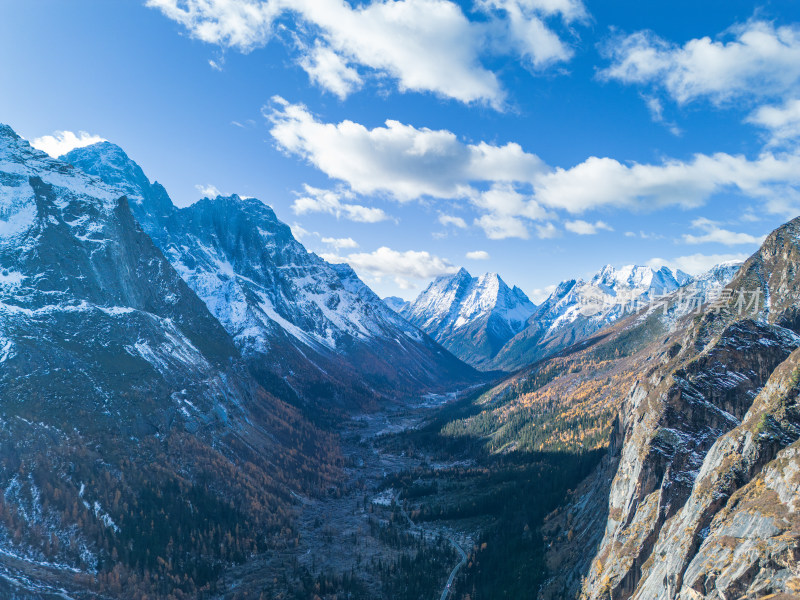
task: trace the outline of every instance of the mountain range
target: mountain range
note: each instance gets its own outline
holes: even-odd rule
[[[619,269],[606,265],[588,281],[574,279],[562,281],[544,302],[536,307],[518,287],[509,288],[497,274],[488,273],[475,279],[463,268],[454,274],[437,278],[413,302],[407,303],[398,298],[384,299],[387,304],[463,360],[480,369],[512,371],[570,347],[605,327],[679,289],[693,293],[696,303],[704,304],[706,296],[719,291],[736,274],[738,264],[724,264],[694,278],[679,270],[675,272],[666,267],[655,269],[645,266],[628,265]]]
[[[295,240],[288,226],[279,221],[270,207],[256,199],[237,196],[206,198],[184,208],[175,207],[161,184],[150,182],[140,167],[117,146],[104,142],[71,151],[62,159],[125,193],[136,220],[230,335],[257,380],[294,404],[309,401],[316,409],[358,405],[369,406],[384,398],[397,399],[428,391],[441,391],[443,382],[468,383],[480,380],[478,375],[389,308],[345,265],[330,265]]]

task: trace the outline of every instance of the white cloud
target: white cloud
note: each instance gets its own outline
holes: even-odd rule
[[[744,262],[750,255],[739,253],[706,255],[698,253],[692,255],[677,257],[670,260],[659,258],[654,258],[648,261],[647,265],[656,269],[666,266],[674,271],[679,269],[691,275],[698,275],[707,271],[718,264],[730,262]]]
[[[566,23],[587,17],[583,4],[579,2],[524,0],[481,0],[477,5],[487,11],[501,11],[506,18],[502,20],[496,20],[492,23],[499,31],[495,33],[497,42],[506,52],[520,55],[535,69],[541,69],[556,63],[569,61],[574,51],[544,22],[547,16],[560,15]]]
[[[463,197],[469,193],[469,182],[492,182],[531,181],[543,168],[543,163],[536,155],[525,153],[519,145],[514,143],[498,146],[485,143],[466,144],[450,131],[419,128],[388,119],[383,127],[369,129],[348,119],[337,124],[320,122],[303,105],[287,103],[283,98],[275,97],[271,109],[265,108],[263,112],[272,124],[271,133],[280,148],[285,152],[304,158],[330,177],[347,183],[351,189],[361,194],[384,193],[404,202],[426,195],[441,198]]]
[[[795,141],[800,139],[800,99],[795,98],[787,101],[782,106],[762,106],[755,111],[747,118],[747,122],[757,125],[766,129],[770,132],[771,138],[769,143],[773,146],[789,141]]]
[[[638,32],[621,39],[614,40],[608,47],[612,64],[600,73],[600,77],[630,84],[641,84],[661,87],[676,101],[681,104],[703,98],[717,104],[739,98],[751,99],[782,95],[796,88],[800,79],[800,25],[776,27],[771,23],[762,21],[753,21],[730,28],[717,40],[706,37],[691,40],[680,46],[667,42],[651,32]]]
[[[192,36],[205,42],[238,49],[243,52],[248,52],[266,43],[272,35],[272,25],[283,9],[279,2],[265,2],[257,0],[147,0],[146,6],[158,9],[167,17],[181,24],[190,32]]]
[[[748,196],[765,200],[767,209],[772,213],[791,214],[800,206],[800,199],[792,186],[800,185],[800,155],[786,154],[778,155],[766,152],[754,160],[738,155],[719,153],[712,155],[697,154],[689,161],[668,160],[660,164],[649,165],[636,163],[624,164],[614,159],[593,157],[569,169],[559,168],[543,176],[534,184],[535,198],[542,205],[566,210],[571,213],[579,213],[602,206],[615,206],[656,209],[675,205],[689,208],[700,206],[714,194],[726,190],[737,190]]]
[[[683,235],[683,241],[689,244],[718,243],[729,246],[747,244],[761,244],[767,236],[755,236],[748,234],[735,232],[721,228],[719,223],[705,218],[699,218],[692,221],[691,227],[702,230],[704,233],[700,235],[687,234]]]
[[[465,254],[465,257],[470,260],[489,260],[490,256],[488,252],[484,251],[470,251]]]
[[[301,241],[311,233],[299,224],[300,223],[294,222],[290,227],[293,236],[297,241]]]
[[[483,228],[487,236],[491,239],[501,239],[513,237],[526,239],[528,235],[526,220],[537,221],[542,221],[552,216],[535,201],[532,196],[523,194],[518,191],[509,183],[495,183],[489,190],[473,194],[471,199],[474,206],[487,214],[475,220],[475,224]]]
[[[392,277],[397,285],[405,290],[412,287],[408,280],[413,279],[419,280],[432,278],[441,275],[454,273],[459,269],[447,260],[433,255],[426,251],[399,251],[386,247],[382,247],[371,253],[352,253],[345,256],[322,254],[322,258],[330,262],[340,263],[347,262],[360,274],[364,274],[379,280],[384,277]]]
[[[363,82],[357,71],[346,63],[344,59],[329,47],[318,41],[310,51],[301,59],[299,64],[308,74],[311,80],[323,88],[337,95],[340,99],[344,99],[353,91],[361,86]]]
[[[337,251],[341,249],[351,249],[356,248],[360,245],[356,241],[349,237],[347,238],[337,238],[325,237],[320,240],[324,243],[334,247]]]
[[[547,22],[556,18],[567,24],[586,17],[585,8],[579,0],[487,0],[478,2],[476,7],[483,13],[482,17],[471,21],[458,4],[450,0],[374,0],[354,5],[341,0],[147,0],[147,6],[155,8],[187,29],[192,36],[203,41],[248,52],[269,42],[278,27],[288,27],[292,38],[301,40],[299,62],[317,84],[344,98],[364,80],[354,67],[359,66],[377,76],[388,76],[395,80],[400,91],[426,91],[467,103],[478,102],[500,108],[504,99],[504,92],[495,74],[483,65],[484,59],[498,53],[523,56],[534,68],[540,69],[569,59],[573,52]],[[276,20],[290,14],[292,21],[276,25]]]
[[[486,214],[474,220],[474,224],[483,229],[487,237],[494,240],[513,238],[527,239],[530,235],[526,225],[522,219],[510,215],[492,214]]]
[[[77,134],[71,131],[55,131],[53,135],[48,135],[36,138],[30,142],[32,147],[42,151],[55,158],[63,155],[74,149],[83,147],[105,141],[105,138],[82,131]]]
[[[566,230],[581,235],[592,235],[597,234],[599,230],[613,231],[613,228],[602,221],[596,221],[594,224],[583,220],[575,220],[573,221],[567,221],[564,225]]]
[[[592,157],[570,168],[551,168],[517,144],[467,143],[448,130],[432,130],[387,120],[384,126],[370,129],[356,122],[325,123],[311,114],[306,107],[274,97],[272,107],[263,109],[276,143],[285,153],[303,158],[332,179],[340,181],[343,189],[324,202],[316,195],[296,202],[297,214],[314,210],[343,215],[340,197],[346,193],[349,205],[357,195],[385,196],[403,202],[427,198],[469,201],[478,213],[473,222],[492,239],[528,238],[531,223],[556,220],[555,210],[577,215],[602,207],[619,207],[640,210],[655,210],[670,206],[696,208],[720,192],[736,192],[762,201],[768,212],[787,216],[800,211],[800,154],[765,152],[754,158],[724,153],[698,154],[687,160],[666,159],[657,164],[624,163],[612,158]],[[548,225],[539,231],[539,237],[556,235],[555,226]],[[385,217],[361,205],[360,210],[370,210],[374,219]]]
[[[292,205],[293,212],[299,215],[318,212],[331,214],[339,218],[345,218],[355,222],[374,223],[390,219],[388,215],[381,209],[374,207],[369,207],[343,200],[353,199],[353,194],[347,191],[336,191],[319,189],[305,184],[305,194],[297,198]]]
[[[222,195],[218,188],[212,184],[204,185],[199,184],[194,187],[205,197],[208,198],[215,198]]]
[[[439,223],[445,226],[452,225],[458,228],[462,229],[467,228],[467,224],[463,218],[456,216],[440,213],[438,219]]]
[[[552,222],[548,222],[544,224],[536,226],[537,236],[541,239],[551,239],[556,237],[559,235],[559,231],[556,227]]]

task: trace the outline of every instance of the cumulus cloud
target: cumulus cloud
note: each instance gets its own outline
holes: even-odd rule
[[[383,193],[401,201],[408,201],[425,195],[440,198],[456,198],[468,195],[470,182],[515,181],[531,181],[545,167],[537,155],[524,152],[519,144],[511,143],[500,146],[485,143],[469,144],[462,141],[451,131],[420,128],[387,119],[385,126],[369,129],[358,123],[346,120],[337,124],[320,122],[304,105],[290,103],[276,96],[271,107],[265,107],[264,114],[271,124],[271,133],[279,147],[285,152],[305,159],[330,177],[347,183],[352,190],[362,194]]]
[[[376,0],[355,5],[341,0],[147,0],[146,4],[180,24],[195,38],[227,48],[248,52],[269,42],[278,28],[276,21],[289,14],[292,21],[282,20],[280,27],[288,27],[295,39],[301,39],[299,62],[315,83],[343,98],[364,81],[357,67],[379,76],[388,76],[395,80],[400,91],[424,91],[468,103],[479,102],[499,108],[504,101],[504,92],[495,74],[484,66],[484,59],[498,53],[522,56],[537,70],[567,60],[573,55],[570,47],[553,28],[553,20],[567,24],[586,17],[585,8],[579,0],[482,0],[475,5],[483,17],[472,21],[453,0]]]
[[[77,134],[71,131],[55,131],[53,135],[48,135],[36,138],[30,142],[32,147],[42,151],[55,158],[63,155],[76,148],[79,148],[105,141],[105,138],[82,131]]]
[[[557,210],[576,216],[603,207],[617,207],[639,210],[655,210],[671,206],[696,208],[720,192],[734,192],[761,200],[767,212],[789,216],[800,210],[800,154],[765,151],[755,158],[724,153],[698,154],[687,160],[665,159],[659,163],[645,164],[593,156],[570,168],[551,168],[538,157],[514,143],[498,144],[466,142],[450,131],[421,128],[391,120],[371,129],[350,120],[329,124],[312,115],[305,106],[274,97],[272,105],[263,109],[277,146],[286,153],[303,159],[340,184],[340,191],[310,194],[296,202],[295,212],[323,211],[357,220],[380,220],[387,217],[380,210],[355,204],[355,197],[367,195],[391,198],[401,202],[429,199],[468,201],[479,213],[472,222],[493,239],[528,238],[533,224],[541,238],[558,234],[555,225],[541,225],[546,221],[558,221]],[[460,221],[450,220],[446,223],[460,227]],[[571,225],[586,232],[587,226]]]
[[[556,237],[559,235],[559,231],[555,225],[551,222],[548,222],[541,225],[536,225],[537,236],[541,239],[551,239]]]
[[[489,260],[490,256],[488,252],[484,251],[470,251],[465,254],[465,257],[470,260]]]
[[[349,237],[345,238],[337,238],[325,237],[320,240],[324,243],[334,247],[337,251],[341,249],[351,249],[356,248],[360,245],[356,241]]]
[[[336,191],[319,189],[305,184],[303,193],[293,202],[292,209],[294,213],[300,215],[310,213],[327,213],[333,215],[337,218],[344,218],[355,222],[374,223],[389,219],[389,215],[379,208],[366,206],[350,202],[354,195],[347,191]]]
[[[346,262],[358,272],[379,280],[384,277],[391,277],[400,288],[408,289],[412,286],[408,279],[421,280],[428,279],[442,275],[454,273],[459,269],[447,260],[431,254],[426,251],[398,251],[384,246],[370,253],[353,253],[343,256],[328,254],[321,254],[322,258],[330,262],[339,263]]]
[[[238,49],[243,52],[248,52],[266,43],[271,36],[273,22],[279,15],[283,8],[278,3],[255,0],[147,0],[146,6],[158,9],[167,17],[181,24],[190,32],[192,36],[205,42]]]
[[[757,125],[767,130],[770,135],[769,145],[774,146],[800,139],[800,99],[795,98],[786,101],[783,105],[769,105],[760,107],[747,118],[747,122]]]
[[[571,221],[567,221],[564,225],[565,229],[579,235],[596,235],[600,230],[613,231],[613,228],[604,222],[599,220],[593,223],[582,220],[575,220]]]
[[[693,39],[680,46],[666,41],[651,32],[641,31],[613,41],[608,48],[611,65],[599,73],[601,78],[632,84],[651,85],[664,90],[678,103],[683,104],[699,99],[706,99],[717,104],[740,98],[749,99],[780,96],[796,88],[800,79],[800,25],[778,27],[766,21],[751,21],[731,28],[714,41],[709,37]]]
[[[716,254],[698,254],[677,257],[672,259],[654,258],[648,261],[647,265],[656,269],[666,266],[673,270],[681,270],[691,275],[699,275],[707,271],[718,264],[734,262],[743,262],[750,256],[742,253]]]
[[[518,191],[509,183],[496,183],[487,191],[473,194],[471,199],[474,206],[483,211],[488,213],[475,220],[475,224],[483,229],[490,239],[520,238],[527,239],[529,235],[526,220],[541,221],[552,216],[538,204],[530,194],[523,194]]]
[[[463,218],[456,216],[440,213],[438,219],[439,223],[445,226],[451,225],[461,229],[467,228],[467,224]]]
[[[578,2],[555,0],[481,0],[477,5],[488,13],[499,11],[505,15],[504,19],[493,23],[497,31],[495,40],[507,52],[512,52],[522,57],[535,69],[541,69],[556,63],[568,61],[573,56],[573,50],[557,33],[546,24],[545,19],[549,16],[560,15],[567,23],[587,17],[583,4]]]
[[[685,243],[692,244],[717,243],[729,246],[747,244],[761,244],[767,236],[754,236],[749,234],[734,232],[720,227],[720,223],[704,218],[699,218],[692,221],[691,227],[704,231],[701,235],[686,234],[682,236]]]
[[[534,185],[536,200],[544,206],[563,209],[571,213],[579,213],[602,206],[618,206],[636,208],[662,208],[667,206],[696,207],[701,205],[711,196],[724,190],[737,190],[749,196],[764,199],[768,210],[774,213],[790,213],[796,209],[799,198],[790,188],[800,183],[800,156],[791,154],[776,154],[765,152],[754,160],[738,155],[719,153],[712,155],[697,154],[689,161],[667,160],[659,164],[622,163],[614,159],[593,157],[569,169],[559,168],[542,176]]]

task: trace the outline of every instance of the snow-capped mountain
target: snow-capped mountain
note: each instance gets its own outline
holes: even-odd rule
[[[637,311],[680,289],[685,289],[687,300],[677,311],[701,305],[715,291],[721,290],[734,276],[739,266],[732,263],[717,266],[696,279],[679,270],[674,272],[666,266],[656,270],[648,266],[630,265],[616,269],[608,264],[589,280],[568,280],[559,284],[556,289],[537,309],[530,317],[526,327],[503,347],[493,362],[493,367],[511,370],[516,369],[567,347],[587,337],[627,315]],[[692,301],[688,302],[688,296],[694,296]]]
[[[331,265],[303,247],[269,207],[255,198],[226,197],[206,198],[186,208],[175,208],[161,185],[149,181],[140,168],[118,146],[105,142],[72,151],[63,159],[127,193],[133,213],[178,272],[230,334],[259,380],[295,400],[297,390],[302,398],[370,402],[377,396],[396,396],[419,393],[443,384],[475,379],[476,374],[384,304],[349,268]]]
[[[265,391],[250,374],[230,336],[137,223],[121,190],[32,148],[6,126],[0,125],[0,450],[0,487],[4,514],[0,527],[0,597],[92,597],[99,566],[112,561],[124,578],[133,575],[149,552],[169,559],[149,566],[163,579],[171,569],[181,573],[232,562],[232,555],[218,544],[200,545],[212,521],[224,536],[248,530],[248,546],[266,538],[275,526],[262,516],[289,510],[289,489],[306,494],[328,468],[317,450],[327,437],[304,421],[296,410]],[[31,595],[7,592],[8,580],[24,589],[33,579]],[[197,597],[199,589],[187,581],[185,597]],[[168,539],[185,547],[173,553]],[[161,593],[153,587],[146,592],[154,598]],[[159,519],[165,510],[175,519]],[[73,595],[72,586],[84,589]]]
[[[506,342],[522,329],[536,307],[518,287],[509,288],[496,273],[487,273],[474,279],[463,267],[455,274],[437,278],[410,304],[401,309],[401,314],[435,339],[461,359],[475,366],[483,365],[494,356]]]

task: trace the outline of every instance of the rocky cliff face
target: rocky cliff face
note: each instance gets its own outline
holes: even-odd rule
[[[262,201],[235,196],[204,199],[182,210],[174,207],[160,184],[150,182],[138,166],[119,148],[107,142],[72,151],[63,159],[127,193],[134,215],[183,278],[233,338],[252,371],[264,385],[294,402],[310,402],[318,408],[370,403],[381,398],[404,398],[443,386],[476,381],[478,375],[397,314],[372,293],[351,270],[328,264],[296,241],[289,230]]]
[[[414,302],[403,307],[401,314],[431,336],[461,359],[477,367],[483,367],[499,352],[503,345],[524,327],[526,322],[536,307],[518,287],[509,288],[497,274],[488,273],[474,279],[464,268],[453,275],[439,277],[424,290]]]
[[[800,432],[796,403],[800,338],[797,317],[800,220],[794,220],[771,234],[758,252],[748,260],[717,302],[699,315],[684,317],[651,360],[653,365],[634,388],[620,411],[619,426],[623,442],[612,450],[618,463],[608,496],[608,518],[602,541],[583,585],[582,598],[645,599],[761,597],[798,590],[796,564],[800,538],[795,508],[798,468],[796,447]]]
[[[0,554],[0,594],[39,597],[79,590],[119,597],[123,580],[143,594],[160,595],[165,584],[190,596],[214,580],[222,565],[241,560],[248,553],[275,546],[274,533],[288,526],[289,490],[310,491],[330,481],[335,452],[327,437],[303,421],[295,411],[263,390],[249,374],[232,339],[140,227],[120,190],[31,148],[8,127],[0,127],[0,480]],[[242,535],[236,545],[219,543],[232,534]]]

